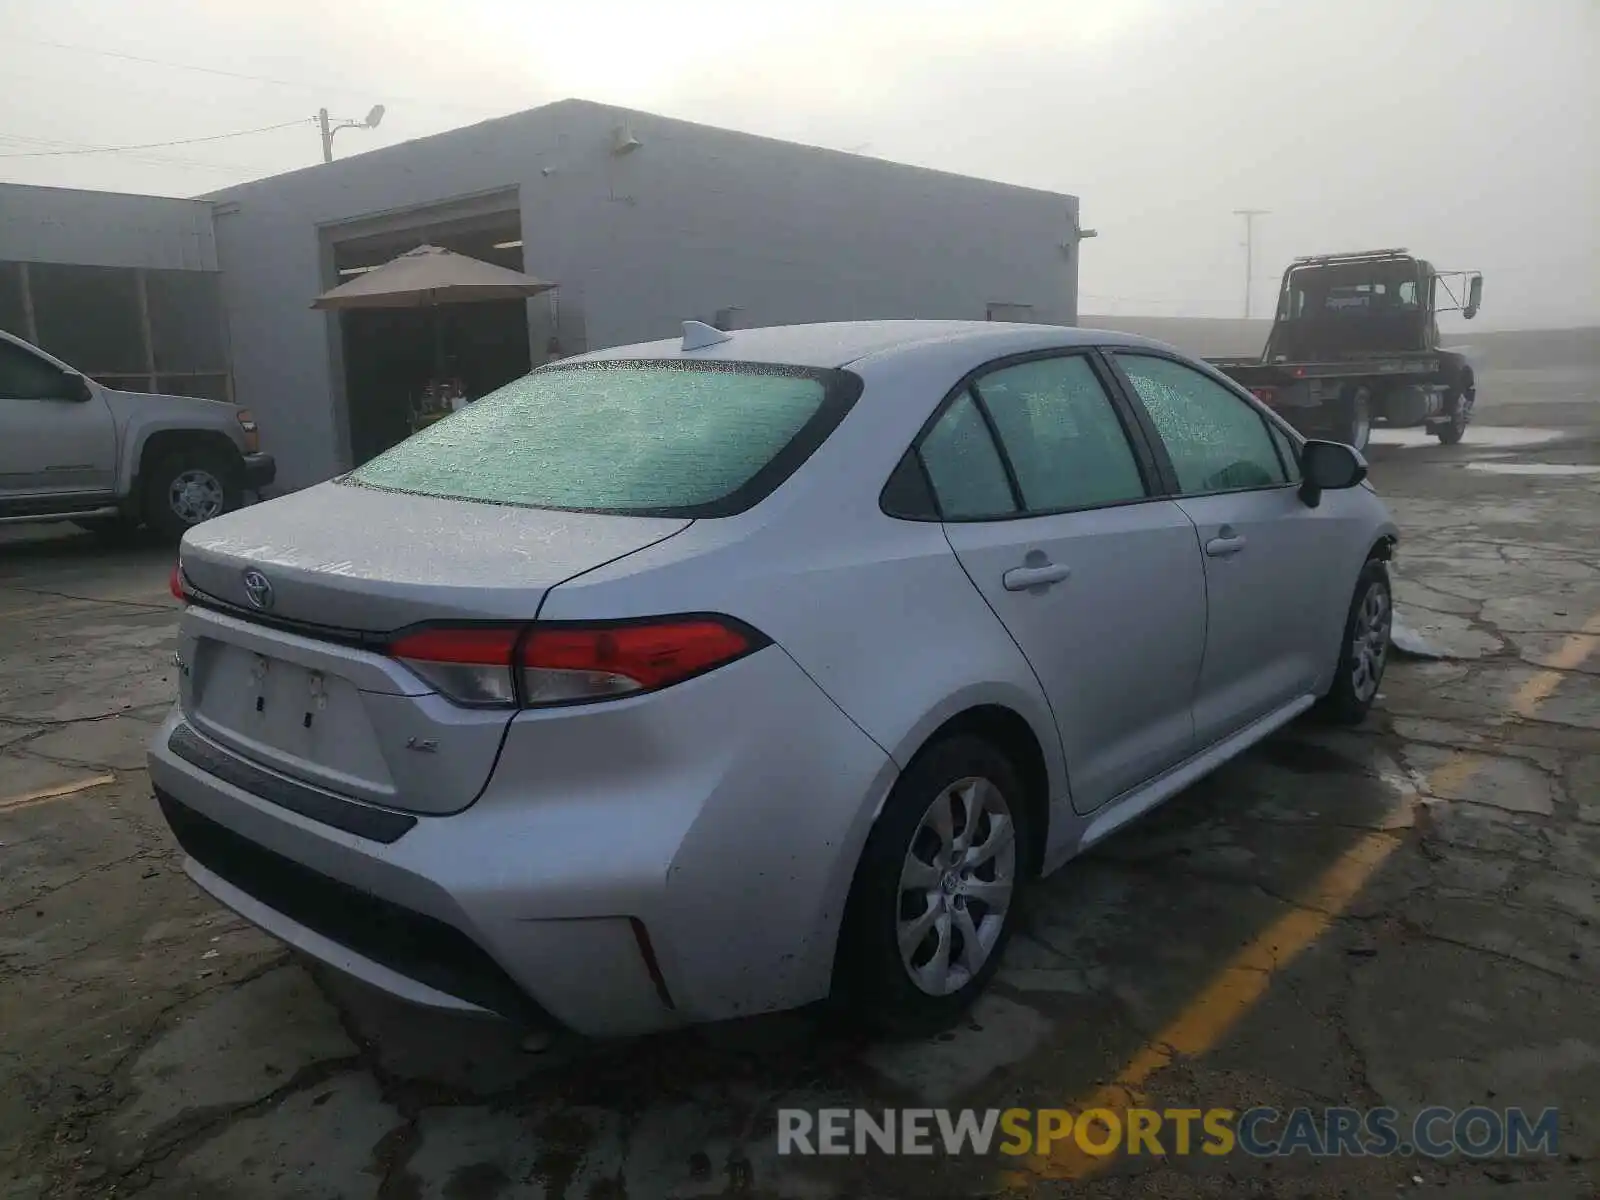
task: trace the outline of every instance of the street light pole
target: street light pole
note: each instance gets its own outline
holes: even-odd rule
[[[345,119],[330,120],[328,108],[320,108],[315,117],[321,137],[323,163],[331,163],[333,159],[333,136],[342,128],[376,129],[385,113],[385,105],[379,104],[374,106],[363,120]]]
[[[1269,215],[1269,210],[1242,209],[1234,211],[1234,215],[1243,217],[1245,221],[1246,236],[1244,246],[1246,250],[1244,296],[1244,317],[1248,320],[1251,314],[1251,293],[1253,278],[1254,221],[1257,216]]]

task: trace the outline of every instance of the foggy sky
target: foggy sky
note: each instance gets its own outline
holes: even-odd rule
[[[688,3],[526,0],[262,0],[246,5],[190,0],[0,0],[0,181],[190,196],[316,162],[320,147],[312,124],[237,139],[139,153],[18,157],[20,153],[140,144],[229,132],[308,117],[324,103],[338,116],[359,117],[380,100],[389,108],[380,130],[339,133],[336,151],[343,157],[571,96],[1081,196],[1084,223],[1101,233],[1083,247],[1080,309],[1092,313],[1239,316],[1243,301],[1242,223],[1232,210],[1260,207],[1253,306],[1268,312],[1283,263],[1294,253],[1404,245],[1443,268],[1481,268],[1487,275],[1481,328],[1600,324],[1600,3],[1595,0],[1031,0]]]

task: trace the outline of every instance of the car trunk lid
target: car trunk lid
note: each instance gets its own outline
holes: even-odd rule
[[[638,551],[686,528],[690,520],[564,512],[394,493],[330,482],[209,521],[186,534],[179,556],[184,576],[195,590],[230,607],[275,621],[381,635],[423,621],[447,619],[532,619],[546,590],[571,577]],[[255,600],[247,584],[263,584]]]
[[[342,796],[408,812],[456,812],[476,799],[491,771],[512,709],[454,704],[383,648],[393,632],[425,623],[532,621],[550,587],[670,537],[690,525],[690,520],[579,514],[437,499],[327,484],[205,523],[186,534],[180,556],[181,576],[195,599],[180,630],[181,704],[194,730],[225,749],[274,772]]]

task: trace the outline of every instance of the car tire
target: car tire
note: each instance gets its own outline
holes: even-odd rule
[[[867,841],[850,891],[841,936],[835,999],[853,1023],[876,1035],[923,1037],[952,1025],[984,989],[997,968],[1019,916],[1020,893],[1034,861],[1033,824],[1021,775],[1009,758],[987,739],[957,734],[926,747],[897,781]],[[950,819],[941,832],[940,808]]]
[[[1366,562],[1358,579],[1344,627],[1336,673],[1332,686],[1319,705],[1319,713],[1334,724],[1357,725],[1365,719],[1378,695],[1389,654],[1393,611],[1392,589],[1386,564],[1373,557]]]
[[[196,525],[239,507],[242,499],[240,472],[223,454],[203,446],[175,451],[162,456],[147,474],[143,482],[143,515],[146,523],[163,538],[174,541]]]
[[[1364,386],[1356,386],[1340,398],[1339,412],[1335,428],[1335,438],[1364,454],[1368,447],[1372,426],[1370,390]]]

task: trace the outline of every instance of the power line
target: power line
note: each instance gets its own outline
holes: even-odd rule
[[[308,117],[267,126],[213,135],[126,146],[108,147],[93,147],[0,153],[0,158],[75,156],[108,153],[126,153],[212,142],[273,131],[309,123]]]
[[[106,50],[91,46],[50,40],[16,37],[13,41],[123,61],[246,81],[264,83],[305,92],[325,92],[366,95],[374,89],[357,89],[329,84],[294,81],[261,75]],[[484,120],[487,106],[467,106],[397,94],[384,87],[384,92],[394,99],[420,105],[470,114]]]
[[[253,169],[236,163],[159,154],[133,152],[128,155],[127,161],[151,165],[169,165],[219,171],[241,172]],[[55,148],[90,148],[90,144],[71,140],[42,138],[15,134],[0,134],[0,144],[8,143],[27,146]]]

